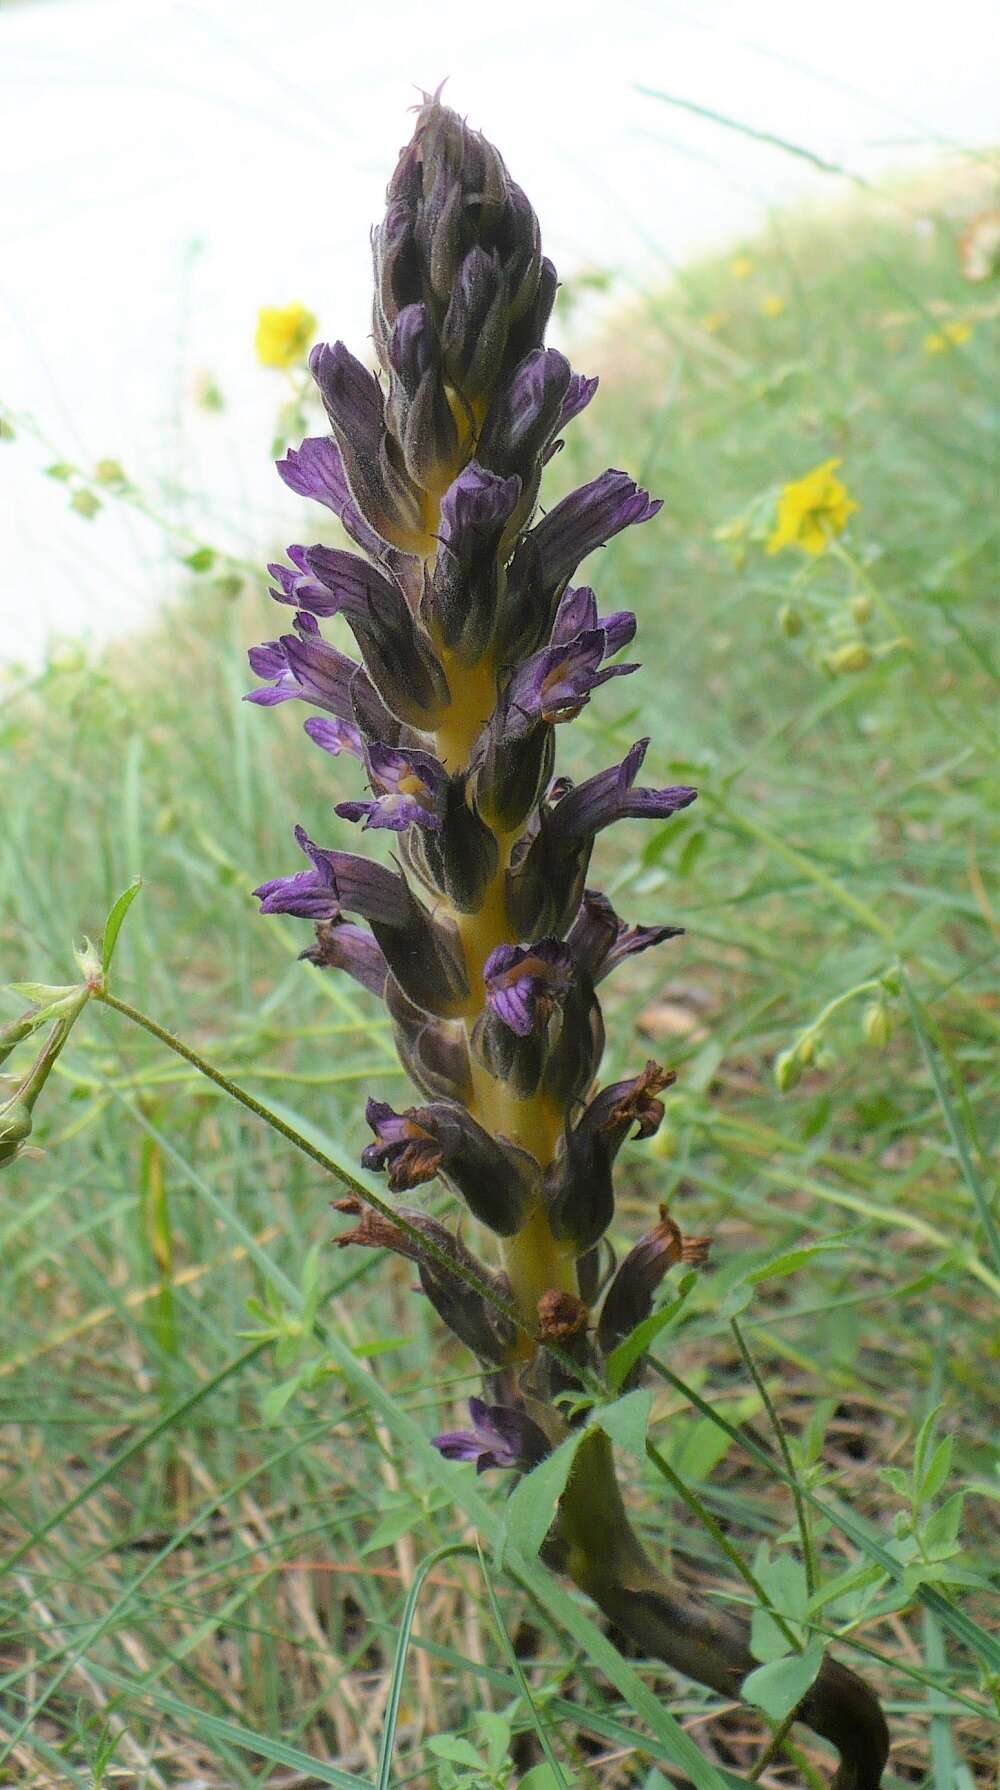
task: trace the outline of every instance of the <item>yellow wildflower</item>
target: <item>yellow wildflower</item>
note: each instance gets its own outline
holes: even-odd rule
[[[838,459],[831,459],[814,468],[801,479],[784,487],[779,501],[777,525],[768,542],[767,553],[774,554],[788,546],[798,546],[811,555],[823,554],[833,537],[843,532],[849,517],[858,507],[834,472],[842,462]]]
[[[760,310],[763,315],[769,318],[775,318],[781,315],[786,309],[786,300],[779,295],[771,293],[764,296],[760,303]]]
[[[745,254],[739,254],[729,262],[729,272],[734,278],[743,280],[749,278],[754,270],[754,264],[750,257]]]
[[[969,340],[972,334],[972,325],[960,320],[956,320],[943,323],[939,332],[933,332],[926,337],[924,343],[925,352],[932,354],[942,354],[954,347],[960,346]]]
[[[719,333],[728,321],[725,312],[715,311],[707,314],[701,319],[701,327],[706,333],[713,334]]]
[[[292,303],[282,308],[264,308],[259,311],[255,342],[257,357],[261,364],[267,367],[287,369],[301,362],[313,338],[317,325],[316,317],[300,303]]]

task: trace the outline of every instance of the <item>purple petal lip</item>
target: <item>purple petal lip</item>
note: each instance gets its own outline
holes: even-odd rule
[[[537,1025],[547,1019],[555,999],[567,991],[573,961],[568,946],[557,939],[544,939],[531,946],[502,945],[495,948],[486,961],[483,973],[489,1007],[505,1025],[518,1036],[529,1036]]]
[[[548,1446],[544,1435],[526,1414],[514,1408],[488,1404],[473,1397],[469,1402],[472,1429],[463,1431],[448,1432],[433,1439],[433,1443],[446,1459],[475,1462],[477,1473],[493,1468],[508,1469],[513,1468],[528,1469],[544,1456]]]
[[[444,493],[440,510],[439,540],[460,554],[467,537],[492,537],[506,522],[516,506],[521,490],[521,480],[515,476],[504,479],[482,467],[475,461],[470,461]]]
[[[362,737],[358,728],[352,723],[341,719],[316,716],[308,718],[304,724],[304,732],[324,751],[335,757],[347,753],[359,759],[363,756]]]

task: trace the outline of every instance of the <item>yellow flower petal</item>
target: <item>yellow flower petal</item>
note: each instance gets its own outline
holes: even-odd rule
[[[301,362],[313,338],[317,325],[316,317],[297,301],[283,308],[264,308],[259,311],[255,342],[256,355],[261,364],[268,367],[287,369]]]
[[[741,279],[749,278],[754,270],[754,264],[748,255],[742,254],[733,258],[729,264],[729,272],[734,278]]]
[[[781,315],[786,309],[786,300],[777,294],[767,294],[762,298],[759,309],[763,315],[770,318],[775,318]]]
[[[842,533],[850,516],[858,507],[840,480],[833,476],[842,462],[838,459],[832,459],[814,468],[801,479],[784,486],[779,502],[776,526],[767,544],[767,553],[774,554],[786,547],[795,546],[814,556],[824,553],[834,537]]]

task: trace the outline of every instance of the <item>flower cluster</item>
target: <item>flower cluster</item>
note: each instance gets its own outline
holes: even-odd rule
[[[623,471],[607,470],[542,514],[537,507],[543,468],[597,388],[543,340],[557,285],[532,208],[493,148],[436,100],[427,101],[396,169],[375,241],[373,336],[380,372],[372,374],[340,343],[314,347],[309,361],[330,422],[330,435],[305,441],[278,464],[286,484],[334,512],[355,549],[296,543],[272,570],[272,595],[291,625],[249,655],[262,684],[248,699],[264,706],[300,699],[312,710],[304,730],[323,753],[356,762],[362,787],[335,805],[342,819],[394,834],[394,867],[295,835],[308,866],[258,888],[262,912],[295,914],[316,923],[311,963],[345,971],[386,1002],[402,1059],[424,1102],[401,1113],[374,1097],[366,1110],[374,1137],[363,1158],[401,1194],[437,1176],[499,1240],[503,1284],[527,1330],[538,1332],[540,1303],[554,1293],[590,1309],[603,1273],[599,1252],[614,1213],[613,1161],[628,1135],[652,1136],[670,1077],[655,1064],[605,1089],[594,1087],[605,1040],[596,987],[618,962],[675,934],[676,927],[629,927],[588,880],[596,834],[621,818],[667,819],[696,799],[690,787],[649,788],[638,781],[648,741],[576,786],[554,775],[555,728],[576,717],[603,683],[639,669],[621,656],[636,634],[631,612],[603,614],[593,588],[573,581],[581,563],[623,529],[648,522],[661,507]],[[475,1326],[484,1367],[504,1371],[504,1404],[489,1407],[496,1434],[524,1416],[525,1357],[545,1354],[509,1337],[502,1349],[484,1312]],[[672,1258],[652,1245],[641,1271],[630,1256],[605,1295],[605,1310],[637,1317]],[[589,1325],[586,1349],[595,1364],[621,1333],[619,1319]],[[322,621],[340,615],[356,641],[355,657],[323,638]],[[456,1279],[452,1301],[464,1336],[470,1335],[467,1289]]]
[[[285,484],[335,514],[353,547],[295,544],[272,570],[272,596],[291,623],[249,657],[263,684],[248,699],[265,707],[297,699],[312,709],[304,730],[322,752],[357,764],[358,787],[335,810],[362,830],[393,833],[393,866],[295,834],[307,865],[257,889],[263,913],[296,915],[316,923],[310,963],[346,972],[385,1002],[402,1061],[421,1099],[401,1112],[373,1096],[365,1114],[374,1136],[362,1159],[401,1195],[437,1177],[496,1240],[499,1270],[477,1263],[459,1237],[415,1208],[401,1227],[346,1201],[359,1223],[338,1242],[393,1249],[416,1263],[424,1295],[483,1367],[485,1398],[472,1400],[472,1428],[437,1438],[446,1457],[527,1471],[568,1433],[558,1395],[593,1383],[611,1352],[646,1315],[670,1265],[704,1259],[705,1239],[684,1241],[666,1211],[616,1269],[606,1239],[615,1212],[614,1165],[623,1144],[655,1134],[672,1074],[654,1062],[605,1087],[597,1082],[605,1035],[597,988],[622,960],[672,937],[674,926],[629,926],[588,879],[596,835],[621,819],[667,820],[696,800],[691,787],[650,787],[639,782],[648,740],[577,785],[554,774],[555,728],[577,716],[602,684],[638,669],[618,657],[636,634],[631,612],[604,613],[592,588],[576,581],[580,565],[621,531],[651,521],[660,506],[623,471],[608,469],[542,513],[538,503],[543,470],[597,387],[544,340],[558,282],[531,205],[493,147],[435,98],[427,98],[389,184],[386,214],[374,234],[373,373],[340,342],[315,346],[309,361],[331,428],[278,463]],[[641,1559],[611,1474],[575,1475],[547,1556],[570,1569],[588,1554],[587,1588],[647,1645],[650,1614],[663,1621],[667,1594],[651,1568],[643,1597],[622,1587],[623,1558]],[[593,1506],[599,1480],[605,1502],[596,1540],[582,1540],[581,1486]],[[340,615],[356,643],[353,656],[323,637],[321,622]]]

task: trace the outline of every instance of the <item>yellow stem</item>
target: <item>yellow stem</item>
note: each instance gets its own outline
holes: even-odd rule
[[[498,868],[475,915],[453,913],[462,944],[470,995],[463,1022],[470,1045],[474,1114],[492,1135],[508,1139],[530,1152],[545,1170],[554,1157],[563,1126],[563,1114],[541,1091],[525,1101],[517,1098],[505,1083],[489,1074],[471,1050],[471,1035],[486,1005],[483,968],[491,952],[500,944],[517,942],[506,904],[506,878],[516,834],[501,838]],[[501,1239],[501,1255],[516,1304],[528,1323],[535,1326],[540,1296],[551,1289],[578,1293],[575,1255],[553,1237],[545,1206],[538,1200],[515,1237]],[[468,764],[474,743],[494,710],[497,694],[496,669],[489,655],[469,667],[436,638],[434,643],[448,680],[451,700],[435,731],[435,754],[452,774]],[[435,494],[428,494],[425,523],[428,538],[437,535],[439,503]],[[472,419],[477,429],[482,417]],[[434,554],[427,552],[428,566]]]

